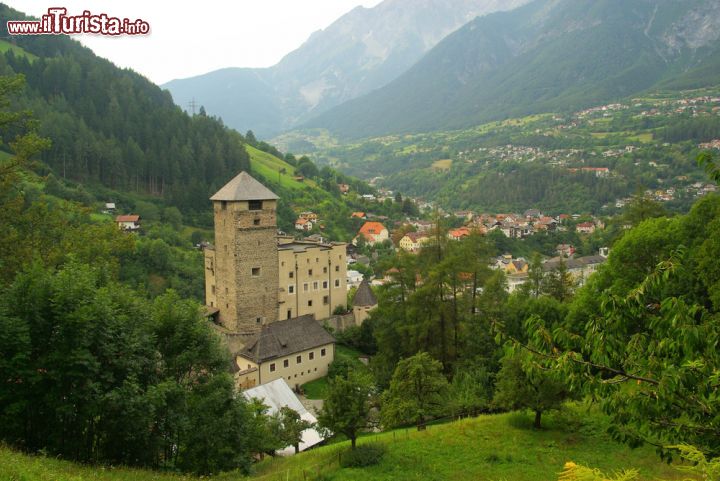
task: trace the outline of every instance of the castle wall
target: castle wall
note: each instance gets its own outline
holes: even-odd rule
[[[279,270],[278,319],[288,319],[312,313],[316,319],[324,319],[330,317],[337,306],[345,306],[347,302],[346,271],[346,259],[345,244],[336,244],[330,245],[292,242],[280,245],[279,254]]]

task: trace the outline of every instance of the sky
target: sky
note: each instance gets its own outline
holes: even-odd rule
[[[47,13],[49,7],[66,7],[69,15],[80,15],[84,11],[133,20],[142,19],[150,24],[149,35],[112,37],[97,35],[79,35],[73,36],[99,55],[109,59],[119,66],[130,68],[159,84],[178,78],[190,77],[225,67],[267,67],[275,64],[286,54],[300,46],[313,32],[325,28],[338,18],[358,5],[369,7],[377,5],[381,0],[205,0],[196,1],[180,0],[172,2],[152,0],[125,0],[121,2],[90,0],[3,0],[11,7],[37,17]]]

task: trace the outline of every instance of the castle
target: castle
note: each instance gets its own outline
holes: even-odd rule
[[[279,197],[247,173],[243,171],[211,197],[214,211],[215,245],[204,249],[206,304],[220,325],[229,332],[244,335],[258,334],[264,326],[279,321],[311,315],[317,320],[329,318],[338,306],[347,306],[346,261],[346,244],[299,241],[278,234],[276,212]]]

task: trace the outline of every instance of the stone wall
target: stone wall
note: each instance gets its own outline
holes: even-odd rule
[[[318,320],[321,325],[331,328],[333,332],[341,332],[350,327],[356,325],[355,318],[354,314],[352,312],[347,314],[341,315],[334,315],[326,319]]]

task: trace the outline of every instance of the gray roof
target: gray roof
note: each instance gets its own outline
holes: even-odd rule
[[[288,243],[278,245],[278,250],[292,250],[295,252],[304,252],[308,249],[315,249],[328,250],[332,248],[332,245],[327,244],[323,244],[312,242],[293,241]]]
[[[261,200],[276,200],[280,198],[248,174],[247,172],[243,171],[224,186],[214,195],[209,199],[215,201],[238,201]]]
[[[378,304],[377,300],[367,280],[363,280],[358,288],[358,289],[353,300],[353,306],[361,307],[374,306]]]
[[[262,327],[261,332],[251,339],[238,354],[259,364],[272,359],[289,355],[336,342],[335,338],[324,329],[315,319],[313,315],[306,315],[300,317],[271,323]]]
[[[607,259],[598,255],[588,256],[577,258],[564,259],[567,269],[581,269],[586,266],[591,265],[596,265],[601,264],[607,261]],[[558,268],[560,264],[560,260],[556,258],[543,263],[543,270],[547,272]]]

